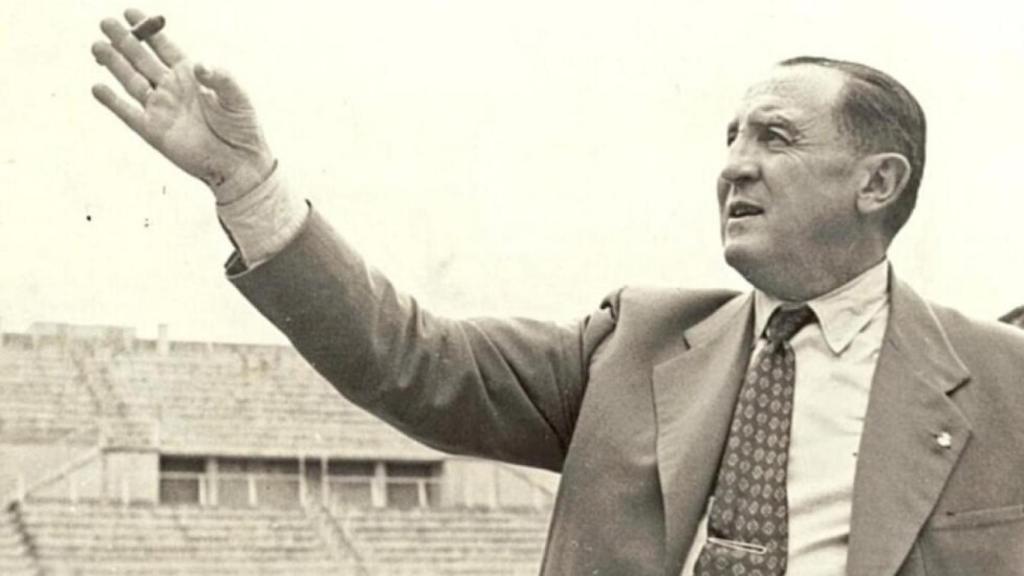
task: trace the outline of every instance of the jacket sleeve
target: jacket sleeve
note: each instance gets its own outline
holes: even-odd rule
[[[384,276],[366,264],[313,209],[303,229],[284,250],[252,270],[236,271],[229,265],[229,278],[250,302],[289,338],[300,354],[344,396],[414,438],[439,450],[496,459],[558,471],[562,466],[583,397],[591,354],[615,327],[612,299],[575,327],[522,319],[454,320],[435,316],[419,307],[415,300],[398,292]]]

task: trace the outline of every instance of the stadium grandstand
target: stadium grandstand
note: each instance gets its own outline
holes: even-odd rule
[[[156,340],[137,338],[133,329],[38,323],[24,333],[4,333],[0,339],[0,555],[0,574],[18,576],[235,575],[356,575],[361,576],[532,575],[538,572],[557,479],[552,474],[439,453],[415,442],[344,400],[289,347],[172,341],[163,325]]]

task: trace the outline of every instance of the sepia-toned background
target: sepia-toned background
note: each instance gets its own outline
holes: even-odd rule
[[[895,270],[928,297],[992,319],[1021,302],[1024,193],[1019,175],[1024,129],[1024,9],[1005,2],[974,2],[947,9],[928,2],[554,2],[404,1],[350,2],[143,2],[140,8],[167,15],[167,32],[194,58],[233,70],[252,95],[284,174],[373,262],[433,310],[454,315],[512,314],[571,320],[591,310],[604,294],[626,283],[744,286],[719,257],[714,181],[723,160],[725,124],[744,85],[775,60],[807,53],[865,61],[895,74],[919,97],[929,118],[929,157],[918,213],[895,244]],[[150,151],[90,96],[91,84],[109,79],[89,54],[102,17],[121,14],[121,2],[64,0],[41,3],[8,1],[0,4],[0,313],[4,330],[21,330],[36,321],[133,326],[149,337],[165,322],[174,338],[281,343],[281,337],[223,281],[221,266],[230,249],[214,217],[211,194]]]

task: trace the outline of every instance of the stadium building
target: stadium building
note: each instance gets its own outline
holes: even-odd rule
[[[137,338],[132,328],[36,324],[26,333],[4,333],[0,339],[0,498],[0,574],[41,576],[254,574],[261,575],[532,575],[538,572],[557,478],[550,474],[491,462],[445,455],[416,443],[344,400],[289,347],[172,341],[163,325],[156,340]]]

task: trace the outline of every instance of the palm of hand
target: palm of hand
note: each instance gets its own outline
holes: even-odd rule
[[[267,147],[251,106],[243,102],[230,106],[197,81],[191,63],[181,62],[170,69],[147,101],[145,108],[147,140],[179,167],[213,187],[222,186],[239,164],[255,162],[268,168],[273,163],[267,152]]]

